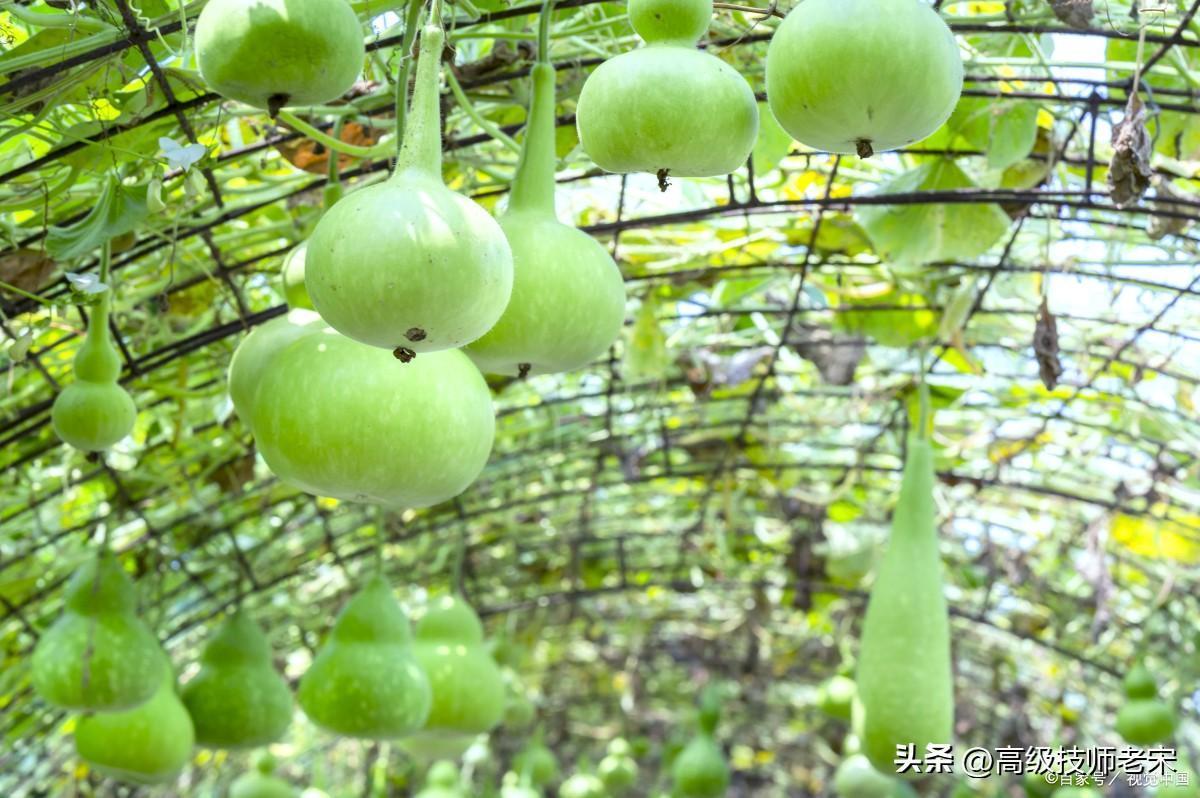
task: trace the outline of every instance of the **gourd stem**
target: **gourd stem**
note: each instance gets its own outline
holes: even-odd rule
[[[919,369],[918,398],[919,408],[917,437],[924,440],[929,437],[931,421],[931,405],[929,389],[926,380],[926,348],[922,345],[919,355]]]
[[[555,0],[544,0],[539,19],[537,59],[537,63],[550,63],[549,52],[551,18],[554,10]]]
[[[381,505],[377,505],[376,508],[377,517],[376,522],[376,544],[374,552],[375,568],[375,574],[381,577],[384,575],[384,557],[383,553],[385,536],[386,516],[386,509]]]
[[[397,72],[395,90],[396,150],[398,156],[403,146],[406,117],[408,102],[408,87],[411,70],[413,45],[419,25],[420,15],[424,5],[424,0],[409,0],[405,21],[405,26],[401,41],[399,66]]]
[[[104,291],[95,307],[88,325],[88,337],[97,340],[106,337],[107,326],[111,304],[112,288],[108,283],[110,275],[111,257],[111,241],[106,239],[101,248],[99,263],[98,276],[99,281],[106,286]]]
[[[440,62],[444,39],[444,33],[440,25],[440,3],[434,0],[427,24],[422,28],[414,92],[409,109],[404,139],[391,180],[396,180],[402,172],[411,170],[423,172],[440,180],[442,163],[439,82]]]
[[[555,213],[555,69],[550,63],[541,60],[533,66],[531,73],[533,89],[523,149],[511,186],[509,212],[520,210],[543,212],[553,217]]]

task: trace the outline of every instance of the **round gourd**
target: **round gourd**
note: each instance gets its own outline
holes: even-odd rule
[[[296,309],[271,320],[252,330],[238,346],[230,362],[228,380],[230,397],[239,418],[248,423],[255,393],[263,372],[281,350],[294,341],[308,334],[323,329],[325,325],[318,315],[310,310]]]
[[[52,426],[61,440],[82,451],[103,451],[127,436],[135,424],[137,412],[131,396],[118,382],[121,366],[120,356],[108,327],[110,295],[107,291],[97,305],[89,322],[86,336],[73,361],[73,380],[56,397],[51,409]]]
[[[290,308],[295,308],[314,310],[313,306],[305,285],[305,267],[307,244],[302,244],[290,252],[285,259],[282,267],[281,278],[286,300]]]
[[[714,798],[724,795],[729,785],[730,775],[723,753],[713,738],[705,732],[699,732],[676,757],[672,767],[672,774],[676,793],[683,798]]]
[[[389,352],[358,343],[328,329],[297,339],[277,354],[262,375],[250,418],[259,450],[274,473],[311,493],[341,499],[376,502],[403,508],[425,507],[445,501],[464,491],[481,472],[491,451],[495,427],[491,393],[481,374],[466,356],[456,351],[429,353],[407,364],[398,363]]]
[[[838,674],[832,677],[821,685],[818,690],[817,703],[819,709],[825,714],[831,717],[846,721],[850,721],[853,701],[857,691],[854,681],[846,676]]]
[[[274,775],[276,764],[275,758],[267,753],[258,758],[253,770],[238,777],[230,787],[229,798],[299,798],[299,794],[289,783]]]
[[[536,707],[530,699],[519,693],[511,693],[506,700],[502,721],[503,725],[508,729],[518,730],[528,727],[536,717]]]
[[[838,798],[894,798],[898,784],[896,779],[874,769],[865,755],[855,754],[844,759],[835,772],[834,781],[834,791]]]
[[[150,699],[134,708],[117,712],[99,712],[79,717],[75,730],[75,745],[78,755],[98,772],[120,781],[138,785],[158,785],[173,782],[190,759],[194,740],[191,719],[175,692],[175,676],[166,655],[159,650],[159,671],[155,679],[156,689]]]
[[[805,0],[794,8],[773,35],[766,57],[766,86],[769,107],[782,128],[796,140],[814,149],[837,153],[858,153],[860,158],[920,141],[938,129],[952,113],[962,92],[963,68],[955,36],[933,8],[920,0]]]
[[[513,183],[509,206],[499,221],[512,250],[514,268],[511,299],[501,318],[487,333],[464,349],[483,372],[512,376],[564,372],[582,368],[606,352],[620,333],[624,318],[626,296],[622,275],[605,248],[590,236],[557,220],[554,207],[555,135],[555,70],[549,63],[539,62],[532,69],[533,94],[523,152]]]
[[[663,187],[667,176],[691,177],[723,175],[743,166],[753,148],[758,132],[758,109],[753,90],[738,72],[714,55],[695,49],[697,41],[706,29],[712,13],[712,0],[629,0],[629,20],[648,46],[608,59],[591,73],[584,85],[577,102],[577,125],[582,147],[599,167],[613,173],[647,172],[658,175]]]
[[[305,281],[310,298],[321,316],[342,334],[363,343],[393,351],[405,361],[417,354],[460,347],[482,336],[496,323],[507,305],[513,284],[512,252],[500,226],[475,202],[446,188],[442,178],[438,78],[444,35],[438,23],[427,25],[422,32],[415,87],[401,151],[393,174],[385,182],[348,194],[323,215],[309,241],[305,260]]]
[[[32,656],[32,680],[34,689],[43,699],[61,708],[78,711],[119,711],[134,708],[150,699],[163,681],[163,654],[155,637],[136,615],[135,587],[111,553],[106,551],[90,559],[78,570],[66,586],[63,614],[39,639]]]
[[[446,596],[437,599],[415,625],[414,652],[429,679],[433,696],[432,707],[421,737],[471,737],[488,732],[500,722],[505,704],[505,689],[502,674],[485,646],[482,625],[474,611],[462,598]]]
[[[608,798],[603,782],[596,775],[581,773],[577,773],[565,780],[558,791],[560,798]]]
[[[210,88],[225,97],[276,113],[281,107],[322,104],[342,96],[354,83],[361,71],[365,55],[363,32],[356,14],[345,0],[210,0],[196,22],[194,37],[199,71]]]
[[[1146,747],[1170,741],[1174,733],[1177,719],[1173,710],[1162,700],[1156,699],[1137,699],[1126,702],[1118,712],[1115,729],[1125,741],[1135,746]]]
[[[1130,699],[1151,699],[1157,697],[1157,684],[1155,678],[1145,665],[1139,661],[1126,675],[1122,683],[1122,689],[1125,696]]]
[[[527,776],[532,784],[539,787],[548,785],[558,780],[560,774],[558,762],[553,753],[543,744],[539,738],[532,741],[513,758],[513,770],[523,778]]]
[[[242,748],[262,746],[280,739],[290,724],[293,709],[291,692],[287,684],[273,667],[269,644],[259,628],[246,613],[238,612],[228,619],[209,640],[201,656],[201,669],[182,689],[182,698],[192,718],[198,743],[209,748]]]
[[[313,722],[339,734],[368,739],[387,739],[403,736],[421,727],[428,716],[431,702],[429,682],[413,654],[408,620],[382,577],[374,575],[341,612],[330,636],[300,681],[297,698],[303,710]]]
[[[451,761],[441,760],[433,763],[426,774],[425,787],[417,794],[416,798],[462,798],[462,793],[460,789],[460,778],[458,770]]]
[[[621,795],[630,789],[637,781],[639,769],[637,763],[632,757],[630,748],[627,742],[618,737],[609,744],[607,755],[600,761],[597,767],[597,775],[601,780],[610,796]]]

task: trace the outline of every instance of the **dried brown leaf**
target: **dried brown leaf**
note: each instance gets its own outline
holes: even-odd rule
[[[35,293],[45,286],[56,265],[54,261],[41,252],[29,249],[20,249],[0,256],[0,280],[24,291]]]
[[[1151,151],[1151,141],[1146,125],[1146,109],[1139,96],[1133,93],[1129,98],[1124,119],[1113,127],[1112,138],[1114,152],[1108,174],[1108,184],[1113,202],[1120,207],[1125,207],[1138,201],[1148,189],[1154,173],[1150,163]]]
[[[1050,0],[1050,4],[1055,15],[1059,20],[1070,27],[1077,29],[1090,29],[1095,13],[1092,0]]]
[[[1042,382],[1049,391],[1054,389],[1063,373],[1063,369],[1059,357],[1059,343],[1056,319],[1050,312],[1045,299],[1042,300],[1036,324],[1033,346]]]

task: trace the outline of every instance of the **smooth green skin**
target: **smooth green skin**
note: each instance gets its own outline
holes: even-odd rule
[[[432,706],[424,730],[426,736],[447,735],[451,737],[472,736],[488,732],[500,722],[505,708],[505,688],[502,673],[485,648],[482,626],[477,616],[466,602],[456,597],[446,596],[439,599],[416,624],[413,651],[429,679],[433,697]]]
[[[577,127],[583,149],[600,168],[612,173],[657,172],[664,170],[673,177],[724,176],[746,164],[758,132],[758,108],[752,88],[736,70],[715,56],[695,49],[691,44],[657,42],[611,58],[593,71],[583,86],[577,105]]]
[[[835,772],[834,781],[834,790],[838,798],[899,798],[912,792],[907,785],[874,769],[864,754],[855,754],[844,759]]]
[[[109,551],[91,559],[78,570],[66,586],[64,613],[39,639],[32,656],[32,680],[35,691],[46,701],[61,708],[77,711],[120,711],[133,708],[149,700],[162,682],[163,656],[159,643],[135,613],[136,598],[133,584]]]
[[[342,334],[371,346],[425,353],[461,347],[482,336],[497,322],[509,301],[513,278],[512,252],[498,223],[477,203],[446,188],[442,178],[438,77],[444,35],[440,27],[427,26],[423,29],[413,97],[395,173],[385,182],[347,195],[324,214],[307,244],[305,281],[311,300],[323,318]]]
[[[84,451],[104,451],[130,434],[136,419],[137,411],[130,394],[117,382],[121,368],[120,356],[108,327],[108,299],[107,294],[94,312],[84,341],[73,360],[74,381],[63,388],[55,399],[51,411],[52,425],[59,438],[75,448]]]
[[[457,767],[450,761],[443,760],[433,763],[426,774],[426,786],[457,787],[461,779]]]
[[[489,458],[496,426],[490,390],[476,367],[459,351],[422,354],[408,364],[397,361],[389,351],[360,344],[327,329],[294,341],[275,356],[262,375],[250,417],[258,448],[274,473],[310,493],[349,500],[376,502],[399,508],[417,508],[441,503],[463,492],[478,476]]]
[[[614,796],[624,793],[636,783],[639,770],[637,763],[630,756],[609,754],[600,761],[597,767],[597,773],[609,794]]]
[[[1115,729],[1125,741],[1135,746],[1146,747],[1169,741],[1174,733],[1177,722],[1176,714],[1165,702],[1155,699],[1133,699],[1126,702],[1118,712],[1115,725]]]
[[[286,300],[290,308],[299,309],[315,310],[305,284],[305,271],[307,244],[301,244],[287,255],[284,261],[281,272],[281,279]]]
[[[584,367],[606,352],[619,335],[624,322],[626,294],[622,274],[605,248],[588,235],[557,220],[554,209],[555,70],[549,64],[539,63],[532,68],[533,94],[524,149],[514,182],[509,208],[499,222],[513,251],[513,274],[512,296],[500,320],[484,335],[464,349],[482,371],[498,375],[517,376],[572,371]]]
[[[558,780],[560,774],[558,762],[553,753],[544,745],[539,742],[531,742],[513,758],[513,770],[523,777],[528,774],[530,781],[536,786],[545,786]]]
[[[240,612],[227,619],[209,640],[201,656],[201,669],[182,689],[182,698],[193,720],[197,743],[205,747],[231,749],[258,747],[279,740],[290,724],[293,710],[292,696],[287,683],[274,669],[269,644],[260,629],[247,614]]]
[[[796,140],[814,149],[839,153],[856,153],[860,142],[868,142],[875,153],[895,149],[922,140],[937,130],[951,115],[962,92],[963,67],[955,37],[946,24],[929,5],[919,0],[806,0],[793,9],[774,34],[766,54],[766,86],[769,107],[782,128]]]
[[[253,405],[254,396],[263,372],[279,352],[295,340],[325,328],[324,323],[316,312],[297,308],[282,316],[272,319],[251,331],[238,346],[230,362],[228,377],[229,392],[235,411],[242,420],[248,423]]]
[[[706,733],[698,733],[674,760],[672,772],[676,794],[688,798],[713,798],[724,795],[729,785],[730,775],[723,753],[713,738]]]
[[[322,104],[344,95],[361,73],[365,56],[362,29],[354,12],[344,0],[210,0],[197,19],[194,35],[198,66],[207,85],[222,96],[264,109],[271,107],[273,95],[283,98],[273,104],[279,107]]]
[[[852,679],[842,675],[836,675],[822,684],[818,690],[817,704],[820,711],[831,717],[847,721],[851,720],[853,700],[857,692],[856,684]]]
[[[388,739],[403,736],[421,727],[428,716],[431,700],[429,682],[413,655],[408,621],[386,582],[379,575],[371,578],[342,611],[329,638],[300,682],[297,696],[302,709],[313,722],[336,733],[367,739]]]
[[[631,0],[628,4],[628,14],[631,25],[640,37],[647,42],[673,41],[693,46],[709,28],[713,11],[712,0]]]
[[[862,734],[863,750],[875,768],[885,773],[893,773],[897,744],[914,744],[919,752],[931,743],[952,743],[954,704],[952,684],[948,614],[944,594],[933,499],[934,473],[932,448],[928,440],[912,436],[908,443],[908,454],[898,502],[894,512],[890,540],[871,592],[864,621],[856,682],[864,713]]]
[[[1138,662],[1126,675],[1123,681],[1122,688],[1126,697],[1132,699],[1151,699],[1157,697],[1157,684],[1155,678],[1142,662]]]
[[[238,777],[231,786],[229,792],[229,798],[299,798],[300,793],[287,782],[278,777],[258,772],[249,772]]]
[[[79,718],[75,730],[75,745],[78,755],[97,771],[122,782],[140,785],[166,784],[174,781],[190,760],[194,739],[192,721],[175,692],[175,678],[165,654],[159,650],[159,672],[156,678],[157,689],[148,701],[132,709],[113,713],[101,712]]]
[[[574,774],[561,785],[558,793],[561,798],[608,798],[603,782],[596,776],[589,774]]]

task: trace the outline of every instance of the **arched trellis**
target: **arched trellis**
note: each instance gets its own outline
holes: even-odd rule
[[[494,615],[647,589],[628,572],[707,564],[712,551],[681,548],[678,557],[635,561],[644,533],[623,524],[654,507],[688,546],[725,526],[744,536],[746,527],[721,517],[730,483],[757,484],[744,503],[811,533],[811,528],[783,510],[788,491],[767,478],[792,473],[806,489],[835,488],[851,476],[868,485],[871,524],[883,524],[905,422],[904,390],[918,369],[914,358],[894,357],[853,391],[823,389],[797,364],[794,350],[814,341],[804,324],[827,324],[844,310],[808,305],[804,289],[826,274],[874,268],[878,260],[820,251],[822,221],[874,205],[1002,203],[1022,210],[1005,240],[977,262],[933,264],[939,273],[981,280],[965,324],[991,318],[1022,319],[1017,329],[1031,331],[1038,310],[994,301],[996,284],[1020,274],[1090,279],[1154,298],[1137,321],[1107,314],[1057,313],[1061,326],[1078,331],[1078,346],[1063,344],[1061,355],[1083,367],[1068,396],[1031,398],[1016,406],[978,398],[943,415],[949,428],[984,426],[1009,460],[976,457],[941,474],[945,494],[979,511],[960,517],[1010,541],[1030,534],[990,515],[1014,509],[1083,535],[1098,516],[1117,515],[1168,522],[1187,540],[1200,536],[1196,496],[1183,477],[1195,466],[1196,423],[1186,408],[1140,392],[1136,383],[1100,388],[1114,367],[1135,370],[1194,389],[1198,378],[1188,355],[1196,337],[1174,318],[1194,306],[1200,284],[1130,275],[1108,263],[1063,265],[1021,250],[1051,225],[1071,222],[1137,236],[1149,218],[1195,222],[1200,200],[1163,196],[1126,209],[1111,204],[1101,183],[1103,126],[1120,113],[1134,81],[1051,74],[1002,76],[968,68],[967,96],[1043,103],[1063,112],[1053,155],[1031,156],[1084,171],[1081,180],[1031,189],[981,189],[885,195],[835,192],[846,175],[836,158],[794,151],[788,162],[821,175],[818,193],[800,199],[773,197],[752,163],[693,207],[631,209],[625,182],[578,163],[559,178],[565,191],[602,192],[612,204],[584,227],[603,240],[667,234],[697,223],[783,231],[797,217],[812,224],[794,256],[661,267],[622,259],[631,293],[638,298],[693,282],[764,275],[781,280],[782,296],[688,312],[666,307],[657,319],[690,342],[726,356],[765,345],[769,351],[743,383],[719,396],[702,396],[677,372],[655,382],[624,379],[622,346],[577,380],[498,386],[502,443],[482,483],[456,503],[416,515],[388,532],[394,547],[447,535],[468,541],[466,584],[485,612]],[[118,463],[69,463],[80,473],[30,489],[27,504],[1,507],[0,578],[37,571],[37,589],[13,602],[5,593],[0,629],[17,629],[23,652],[53,615],[66,568],[47,559],[53,550],[77,552],[98,521],[122,529],[123,547],[150,581],[163,580],[162,601],[182,602],[178,625],[169,632],[181,657],[192,652],[204,623],[245,593],[262,600],[320,567],[351,573],[372,550],[372,514],[301,498],[259,468],[243,479],[251,442],[237,422],[182,414],[184,422],[174,436],[160,433],[137,451],[142,467],[158,466],[181,476],[175,483],[149,485]],[[222,177],[304,136],[278,129],[247,145],[224,148],[202,173],[209,194],[167,240],[146,234],[115,259],[116,274],[132,279],[170,262],[176,247],[194,247],[215,268],[173,280],[163,291],[119,302],[114,329],[125,359],[124,382],[137,390],[142,407],[157,412],[177,400],[161,390],[163,376],[187,360],[184,392],[219,391],[231,347],[245,331],[284,312],[255,280],[274,269],[302,231],[292,230],[233,254],[218,242],[230,228],[323,189],[327,178],[295,175],[267,196],[245,203],[222,190]],[[11,75],[0,91],[20,105],[32,90],[64,85],[103,60],[140,52],[167,103],[142,119],[103,130],[106,139],[164,120],[176,122],[180,140],[196,141],[197,122],[220,103],[210,92],[180,100],[153,54],[154,39],[182,31],[178,18],[140,21],[126,0],[116,0],[113,37],[53,63]],[[16,491],[23,471],[63,457],[48,427],[48,410],[77,333],[67,330],[40,337],[26,361],[41,382],[2,408],[0,479]],[[1121,582],[1142,604],[1112,612],[1109,639],[1063,632],[1070,644],[1036,638],[1048,655],[1113,677],[1135,641],[1165,660],[1178,642],[1170,625],[1142,628],[1157,591]],[[552,519],[553,533],[529,548],[555,552],[565,575],[577,573],[594,543],[615,586],[570,586],[530,598],[505,592],[528,521],[497,532],[522,511]],[[1160,112],[1195,114],[1194,92],[1158,82],[1169,54],[1200,46],[1188,32],[1200,2],[1147,34],[1141,87]],[[1088,591],[1059,590],[1045,577],[1023,584],[1005,572],[1009,551],[1003,543],[972,560],[971,536],[949,523],[953,566],[974,562],[1028,603],[1062,601],[1079,614],[1093,609]],[[222,293],[209,325],[144,346],[121,323],[210,287],[214,276]],[[1096,471],[1081,471],[1076,480],[1039,482],[1035,460],[1020,466],[1007,462],[1043,449],[1046,434],[1063,443],[1053,462],[1072,462],[1065,445],[1102,435],[1106,443],[1083,450],[1118,472],[1142,470],[1150,481],[1131,489],[1116,476],[1096,486]],[[1184,598],[1159,609],[1176,624],[1195,616],[1195,567],[1176,575],[1171,563],[1113,550],[1112,561],[1149,581],[1178,577]],[[952,27],[962,36],[1061,35],[1127,40],[1131,34],[1102,26],[1084,31],[1014,19],[977,23],[951,14]],[[970,341],[971,351],[1004,353],[1011,371],[988,369],[991,388],[1031,383],[1027,342],[1009,332]],[[1010,615],[992,606],[991,583],[956,608],[957,626],[1009,635]],[[824,583],[819,573],[795,573],[786,553],[766,548],[779,561],[762,583],[831,592],[855,608],[862,596]],[[0,174],[7,185],[48,173],[87,143],[67,141]],[[823,409],[875,399],[875,413],[838,419],[857,428],[849,438],[825,427],[820,412],[797,416],[800,397]],[[43,522],[83,484],[98,486],[93,512],[66,526]],[[716,37],[706,45],[751,63],[770,36],[759,28],[749,34]],[[458,117],[446,151],[497,156],[489,138]],[[503,91],[528,74],[519,64],[461,82],[467,91]],[[1170,417],[1182,434],[1146,434],[1121,422],[1122,411]],[[66,224],[82,213],[66,202],[13,243],[38,248],[48,224]],[[540,6],[525,5],[453,23],[456,30],[533,17]],[[0,294],[4,333],[15,338],[13,320],[38,311],[37,301]],[[942,361],[955,342],[938,340],[928,377],[955,385],[969,380]],[[982,150],[917,147],[904,152],[916,163],[935,158],[981,159]],[[387,122],[390,91],[360,103],[355,120]],[[1182,257],[1157,261],[1165,270],[1186,261],[1198,238],[1183,231],[1168,239]],[[769,335],[730,337],[726,331],[740,319],[766,319]],[[367,181],[387,172],[383,158],[342,172],[346,181]],[[444,581],[445,569],[402,570],[396,579],[414,583]],[[274,561],[289,536],[325,546]],[[687,501],[669,512],[652,500],[682,483]],[[562,71],[583,73],[603,60],[594,54],[561,60]],[[1164,162],[1156,171],[1180,185],[1196,184],[1188,169]],[[323,618],[352,585],[348,580],[319,597]],[[68,283],[60,278],[36,292],[46,301],[66,300]],[[1040,425],[1014,437],[998,429],[1024,417]],[[1021,78],[1054,86],[1049,94],[1010,89]],[[31,705],[27,687],[8,701],[4,714]],[[559,14],[600,5],[596,0],[563,0]],[[782,448],[768,459],[750,457],[765,439]],[[688,596],[695,585],[680,577],[660,584]],[[482,185],[474,193],[486,201],[503,194],[504,186]],[[399,35],[377,38],[371,51],[395,49]],[[225,470],[234,474],[218,492],[207,479]],[[1170,346],[1140,348],[1148,335],[1168,337]],[[486,553],[495,545],[517,547],[497,562]],[[886,313],[914,306],[879,305],[855,312]],[[1079,410],[1080,400],[1109,411],[1109,418]],[[1096,354],[1090,347],[1101,332],[1113,337]],[[1067,540],[1064,548],[1084,553],[1087,542]],[[959,661],[981,664],[973,647]],[[180,452],[180,439],[194,440],[195,450]],[[829,674],[833,660],[805,675]]]

